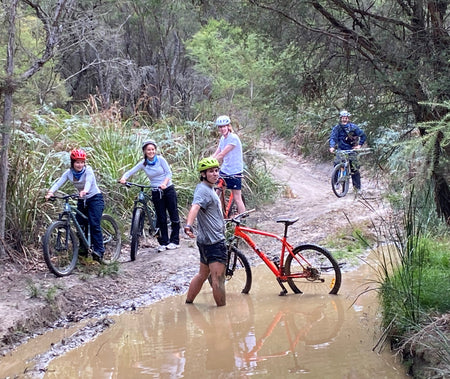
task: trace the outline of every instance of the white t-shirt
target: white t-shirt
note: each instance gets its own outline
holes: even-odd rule
[[[219,143],[219,147],[220,151],[223,151],[227,145],[232,145],[235,147],[224,156],[223,162],[220,168],[222,172],[228,175],[232,175],[239,174],[243,172],[243,160],[242,145],[240,140],[238,136],[234,133],[230,132],[225,139],[224,135],[220,139]]]

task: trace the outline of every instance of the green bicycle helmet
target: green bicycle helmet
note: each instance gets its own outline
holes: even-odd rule
[[[198,171],[201,172],[211,168],[218,168],[221,166],[216,158],[208,157],[210,158],[204,158],[199,161],[198,166]]]

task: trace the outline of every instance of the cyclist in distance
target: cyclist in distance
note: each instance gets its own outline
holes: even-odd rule
[[[336,148],[340,150],[355,150],[360,149],[366,140],[366,136],[363,130],[358,127],[357,125],[350,122],[350,118],[351,114],[347,110],[342,110],[339,114],[339,123],[333,127],[330,138],[329,143],[331,153],[335,152]],[[357,192],[361,192],[361,181],[359,169],[359,166],[356,155],[349,157],[352,170],[352,180],[353,186]],[[335,164],[339,163],[336,159]]]
[[[214,299],[218,307],[226,305],[225,282],[225,268],[227,260],[227,248],[225,242],[225,223],[222,214],[221,204],[219,198],[214,189],[215,184],[219,177],[219,163],[217,159],[213,158],[203,158],[198,165],[198,170],[200,174],[200,183],[197,184],[194,194],[192,205],[189,212],[184,230],[187,235],[191,238],[195,237],[192,226],[196,218],[198,228],[197,243],[200,255],[200,264],[199,271],[194,277],[190,283],[186,299],[186,303],[192,303],[200,291],[204,283],[211,274],[211,283]]]
[[[217,118],[215,122],[221,135],[217,149],[213,155],[221,164],[220,176],[224,178],[228,189],[232,191],[235,202],[236,202],[238,213],[241,213],[245,211],[245,206],[242,197],[241,189],[242,187],[243,159],[242,145],[238,136],[233,132],[230,117],[223,115]]]
[[[46,200],[53,196],[56,191],[68,181],[72,182],[79,194],[80,198],[77,203],[77,207],[82,213],[88,217],[87,221],[90,225],[91,235],[93,247],[93,259],[100,261],[103,257],[104,252],[103,237],[101,226],[101,220],[104,208],[104,201],[103,196],[98,187],[93,170],[89,165],[86,165],[86,154],[84,150],[79,149],[75,149],[70,152],[71,167],[63,173],[61,177],[56,181],[45,196]],[[77,215],[77,220],[82,227],[86,230],[86,220]],[[84,250],[84,247],[80,246],[79,255],[87,257],[88,252]]]
[[[157,222],[157,227],[161,230],[158,239],[159,244],[158,253],[167,249],[171,250],[179,248],[179,241],[180,222],[178,208],[177,195],[172,180],[172,172],[169,165],[164,157],[156,154],[157,148],[156,142],[152,140],[148,140],[142,143],[143,160],[138,163],[131,169],[123,174],[119,182],[123,184],[126,183],[127,179],[140,170],[143,170],[149,179],[152,187],[152,201],[155,207]],[[169,238],[167,219],[167,213],[169,214],[171,225],[171,233]]]

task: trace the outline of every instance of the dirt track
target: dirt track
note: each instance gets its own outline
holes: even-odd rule
[[[15,344],[20,342],[33,333],[40,333],[51,327],[72,324],[89,317],[98,317],[133,309],[142,305],[146,305],[173,294],[185,292],[191,278],[197,270],[198,262],[198,254],[194,241],[182,236],[181,249],[156,253],[155,241],[149,241],[149,245],[140,250],[136,261],[129,263],[129,247],[124,245],[118,275],[101,277],[95,275],[75,273],[68,277],[58,278],[49,273],[44,263],[30,271],[24,272],[10,265],[2,264],[3,270],[0,280],[0,324],[1,348],[4,355]],[[355,223],[373,218],[374,214],[350,192],[345,198],[339,199],[331,192],[329,180],[332,164],[314,164],[286,155],[279,150],[271,149],[269,162],[274,177],[285,186],[282,197],[275,204],[258,209],[251,218],[261,229],[274,230],[274,220],[280,216],[294,217],[299,216],[300,220],[290,228],[290,238],[293,245],[303,242],[311,242],[320,243],[326,236],[331,234],[348,221]],[[368,182],[362,169],[363,186],[370,201],[377,202],[379,191],[375,184]],[[37,297],[29,297],[33,291]]]

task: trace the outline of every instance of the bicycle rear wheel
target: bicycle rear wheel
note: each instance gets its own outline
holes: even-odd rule
[[[318,294],[337,294],[341,284],[341,272],[338,263],[327,250],[319,246],[311,244],[297,246],[293,251],[293,255],[288,255],[285,265],[286,275],[298,275],[298,277],[292,277],[287,279],[288,284],[295,293]]]
[[[349,187],[349,177],[347,174],[347,169],[343,163],[338,163],[334,168],[331,177],[331,183],[332,189],[334,193],[337,197],[344,197],[348,193]]]
[[[43,253],[45,262],[52,273],[59,277],[69,275],[74,269],[76,265],[78,257],[78,241],[76,235],[71,229],[69,223],[65,221],[55,221],[47,229],[43,239]]]
[[[118,225],[111,215],[103,214],[101,221],[101,226],[102,230],[104,247],[105,249],[103,257],[103,263],[109,264],[115,261],[119,258],[121,251],[121,236]]]
[[[251,288],[252,280],[252,274],[250,265],[247,259],[243,253],[233,245],[228,248],[228,261],[225,274],[226,276],[226,281],[230,281],[233,277],[233,283],[239,283],[234,285],[243,293],[248,294]]]
[[[145,218],[145,214],[142,208],[136,208],[134,211],[132,223],[131,228],[131,237],[130,256],[131,262],[135,260],[139,246],[140,240],[143,234],[144,222]]]

